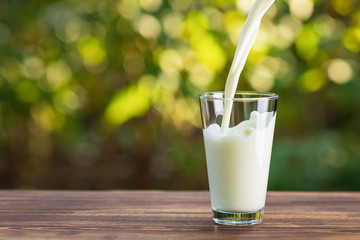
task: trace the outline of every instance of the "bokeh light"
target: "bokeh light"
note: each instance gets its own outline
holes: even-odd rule
[[[327,67],[327,73],[330,79],[334,82],[339,84],[343,84],[351,80],[351,79],[353,75],[353,71],[351,65],[346,61],[342,59],[334,59],[329,62],[329,63]]]
[[[162,0],[139,0],[139,3],[140,7],[149,12],[154,12],[158,10],[161,6],[162,2]]]
[[[119,1],[117,7],[118,12],[125,18],[129,20],[133,19],[134,18],[138,15],[140,11],[140,7],[138,1],[128,0],[121,0],[123,1]]]
[[[314,4],[313,0],[289,0],[289,2],[290,12],[295,16],[301,20],[307,20],[312,15],[314,8]]]
[[[58,61],[54,62],[50,62],[46,68],[46,77],[48,85],[52,88],[55,88],[62,85],[71,79],[72,73],[72,72],[69,66],[63,61]]]
[[[130,86],[126,89],[122,89],[115,93],[114,97],[111,100],[105,112],[105,116],[108,121],[113,124],[117,124],[118,125],[123,123],[134,117],[138,117],[144,115],[148,110],[150,106],[150,102],[149,98],[146,93],[140,90],[138,86],[134,85],[135,86]]]
[[[151,15],[145,14],[141,14],[135,21],[135,29],[145,38],[152,39],[156,39],[159,35],[161,32],[161,26],[159,22],[156,18]]]
[[[324,87],[326,83],[326,79],[324,74],[321,70],[317,69],[309,69],[300,76],[299,81],[299,86],[302,91],[306,93],[310,93],[313,92],[318,91]]]

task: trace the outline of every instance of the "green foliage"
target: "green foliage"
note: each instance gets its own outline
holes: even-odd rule
[[[223,89],[240,33],[252,1],[244,0],[231,1],[149,0],[83,0],[35,1],[5,0],[0,2],[0,154],[0,188],[106,189],[113,188],[207,189],[206,168],[197,95],[203,92]],[[360,87],[358,66],[360,45],[360,9],[358,3],[350,0],[314,1],[310,0],[302,1],[277,1],[263,19],[259,33],[240,79],[239,90],[276,91],[280,98],[269,184],[269,188],[275,190],[358,190],[360,185],[357,176],[360,169],[360,114]]]

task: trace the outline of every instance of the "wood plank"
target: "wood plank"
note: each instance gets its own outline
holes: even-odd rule
[[[210,196],[208,192],[196,191],[187,192],[179,191],[39,191],[1,190],[0,195],[0,239],[169,239],[228,239],[232,238],[237,239],[243,238],[248,239],[258,238],[271,239],[360,239],[360,193],[354,192],[269,192],[267,199],[263,224],[244,227],[225,226],[214,224],[211,218]]]

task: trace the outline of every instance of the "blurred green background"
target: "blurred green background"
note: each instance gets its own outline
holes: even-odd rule
[[[223,90],[240,32],[253,1],[247,0],[103,0],[63,0],[59,1],[41,0],[35,1],[1,0],[0,8],[0,188],[79,189],[208,189],[205,158],[198,101],[198,94],[209,91]],[[280,95],[269,182],[269,190],[360,190],[360,75],[359,71],[360,31],[360,2],[351,0],[277,0],[264,17],[256,40],[241,76],[238,89],[276,92]]]

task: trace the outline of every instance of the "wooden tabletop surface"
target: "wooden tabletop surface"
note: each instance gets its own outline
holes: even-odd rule
[[[58,191],[40,191],[0,190],[0,239],[138,239],[266,239],[360,239],[360,192],[268,192],[263,223],[258,225],[242,227],[218,225],[212,222],[212,217],[209,193],[205,191]]]

